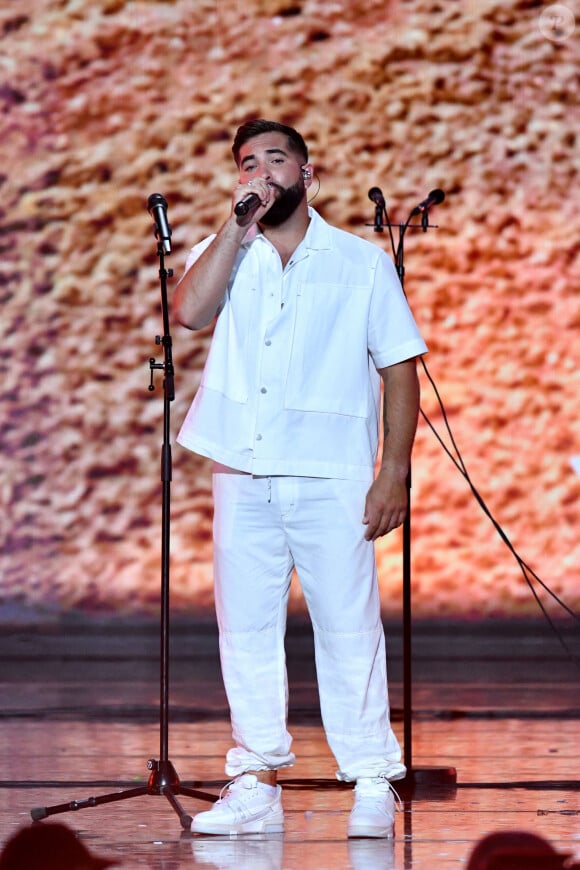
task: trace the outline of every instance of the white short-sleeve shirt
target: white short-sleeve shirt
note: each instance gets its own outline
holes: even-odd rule
[[[179,444],[224,465],[256,475],[289,475],[368,480],[374,469],[379,439],[380,381],[377,370],[419,355],[427,350],[405,298],[392,261],[376,245],[329,225],[310,207],[310,223],[305,236],[284,269],[277,251],[260,232],[250,232],[242,243],[217,319],[200,386],[177,438]],[[191,249],[188,267],[211,242],[213,236]]]

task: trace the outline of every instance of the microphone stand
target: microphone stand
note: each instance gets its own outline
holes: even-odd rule
[[[148,759],[147,768],[150,772],[147,784],[122,791],[48,807],[37,807],[30,810],[33,821],[39,821],[53,815],[146,795],[164,796],[178,815],[183,829],[190,832],[192,819],[184,810],[176,796],[181,794],[215,803],[215,796],[205,792],[183,786],[169,757],[168,751],[169,697],[169,608],[170,588],[169,580],[170,524],[170,491],[172,475],[172,460],[170,438],[170,404],[174,399],[174,369],[172,357],[172,339],[170,335],[167,296],[167,277],[172,277],[174,271],[165,269],[164,254],[171,252],[168,227],[156,223],[155,235],[159,240],[157,250],[160,262],[159,276],[160,280],[163,327],[164,335],[155,337],[155,343],[162,346],[164,351],[164,362],[158,364],[153,356],[149,359],[150,375],[149,391],[154,391],[153,370],[162,370],[164,374],[163,384],[164,398],[163,439],[161,454],[162,507],[161,564],[160,676],[160,759]]]
[[[422,787],[456,788],[457,778],[456,768],[414,767],[412,755],[412,610],[411,576],[411,463],[406,480],[407,502],[407,511],[403,526],[402,570],[403,579],[402,590],[403,622],[403,716],[404,741],[403,760],[407,770],[405,778],[397,781],[396,788],[402,795],[407,796]],[[404,238],[408,228],[420,228],[424,232],[437,226],[429,224],[428,208],[412,210],[406,220],[396,225],[391,223],[385,205],[376,206],[373,227],[375,232],[382,233],[384,225],[388,228],[397,272],[405,296]],[[398,245],[395,247],[392,229],[398,225],[399,235]],[[411,219],[421,212],[421,224],[412,224]]]

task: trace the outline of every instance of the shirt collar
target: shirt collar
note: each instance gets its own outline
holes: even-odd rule
[[[312,207],[308,206],[308,214],[310,218],[309,224],[304,238],[301,243],[309,250],[323,250],[332,248],[330,226]],[[249,248],[254,241],[263,235],[257,224],[253,224],[248,230],[242,242],[242,246]]]

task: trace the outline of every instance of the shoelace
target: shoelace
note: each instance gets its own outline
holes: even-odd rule
[[[385,777],[379,777],[383,780],[388,784],[389,789],[394,795],[397,808],[401,812],[403,808],[403,803],[397,791],[391,782]]]
[[[222,803],[227,804],[228,811],[232,813],[237,820],[243,820],[248,817],[248,813],[252,813],[251,806],[251,800],[256,794],[258,790],[258,781],[247,787],[240,783],[240,776],[222,787],[216,804]]]
[[[238,779],[232,779],[224,785],[220,792],[217,802],[220,803],[223,801],[228,800],[228,798],[235,797],[235,792],[232,792],[232,788],[238,784]],[[228,792],[227,793],[224,798],[224,792]],[[239,788],[241,789],[245,787],[241,786]],[[235,789],[237,791],[240,789]]]
[[[395,799],[395,808],[397,812],[403,812],[403,802],[393,785],[385,776],[378,776],[373,779],[378,780],[389,788],[385,793],[392,792]],[[373,801],[374,804],[378,806],[382,801],[383,794],[371,794],[365,795],[361,794],[361,797],[366,801]]]
[[[403,811],[403,802],[393,784],[384,776],[378,777],[387,784],[389,789],[393,793],[395,800],[395,805],[396,811],[401,812]]]
[[[240,783],[241,777],[238,777],[225,784],[220,791],[217,803],[218,802],[232,801],[237,799],[240,803],[244,803],[241,795],[245,792],[251,792],[257,789],[258,782],[257,781],[248,788]]]

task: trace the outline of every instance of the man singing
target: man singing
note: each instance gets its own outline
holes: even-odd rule
[[[227,753],[225,771],[233,781],[212,808],[194,817],[192,831],[205,834],[239,834],[284,831],[284,817],[277,771],[295,763],[287,723],[288,691],[284,646],[287,604],[293,568],[297,571],[313,627],[317,676],[325,735],[338,766],[337,779],[356,783],[347,832],[349,837],[393,837],[395,804],[391,782],[405,776],[400,747],[390,724],[385,649],[373,542],[402,524],[407,510],[406,481],[420,404],[415,358],[426,350],[390,259],[376,245],[329,225],[306,203],[314,172],[303,137],[295,129],[273,121],[253,120],[239,127],[232,148],[239,173],[231,213],[219,231],[193,248],[174,297],[179,321],[191,330],[201,329],[217,318],[203,379],[177,439],[184,447],[213,460],[215,602],[220,635],[221,665],[230,708],[234,746]],[[379,438],[381,381],[384,386],[383,447],[380,465],[375,476]]]

